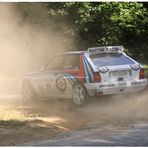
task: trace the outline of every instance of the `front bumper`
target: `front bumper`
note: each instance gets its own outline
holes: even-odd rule
[[[142,80],[122,81],[115,82],[103,83],[86,83],[85,86],[87,90],[89,95],[92,96],[96,96],[100,94],[106,95],[113,94],[117,94],[130,93],[140,91],[144,89],[147,85],[147,79],[140,79]]]

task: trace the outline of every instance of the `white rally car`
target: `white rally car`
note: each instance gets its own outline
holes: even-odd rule
[[[143,90],[147,84],[147,80],[144,76],[144,70],[142,66],[137,62],[125,54],[123,51],[124,48],[121,46],[109,46],[105,47],[98,47],[90,48],[86,51],[80,51],[70,52],[59,54],[48,61],[45,65],[40,71],[36,73],[32,73],[25,76],[22,81],[21,87],[22,97],[26,100],[33,100],[51,98],[65,98],[72,99],[76,105],[82,105],[88,97],[90,98],[94,96],[106,95],[117,94],[131,93]]]

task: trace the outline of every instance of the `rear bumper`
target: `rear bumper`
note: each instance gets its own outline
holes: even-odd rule
[[[113,94],[117,94],[130,93],[140,91],[144,89],[147,85],[147,79],[140,79],[142,80],[124,81],[117,82],[101,83],[86,83],[85,86],[90,96],[96,96],[100,94],[106,95]]]

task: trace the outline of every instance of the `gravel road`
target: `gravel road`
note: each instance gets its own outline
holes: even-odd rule
[[[28,146],[148,146],[148,124],[146,123],[139,123],[132,126],[134,127],[131,128],[114,128],[110,127],[104,128],[96,128],[86,129],[70,132],[67,133],[57,137],[51,140],[39,141],[34,142],[30,143],[26,143],[23,145]]]
[[[126,99],[116,97],[109,100],[107,99],[102,99],[102,101],[94,102],[85,107],[81,108],[76,111],[79,118],[87,118],[86,123],[84,127],[78,130],[72,131],[66,133],[49,140],[30,142],[32,143],[24,143],[25,146],[148,146],[148,113],[147,102],[148,104],[147,95],[147,89],[142,95],[138,96],[127,97]]]
[[[92,100],[86,105],[82,107],[77,108],[73,106],[68,102],[61,100],[61,101],[45,103],[39,104],[31,109],[31,112],[46,118],[54,117],[62,119],[62,121],[70,126],[72,122],[72,127],[70,127],[68,131],[63,134],[58,134],[58,136],[54,136],[48,140],[43,140],[37,139],[37,141],[33,141],[25,143],[20,143],[16,145],[23,146],[148,146],[148,110],[147,106],[148,102],[148,93],[147,88],[143,94],[130,95],[118,96],[99,98],[99,100]],[[13,104],[20,104],[20,95],[18,90],[18,86],[14,87],[13,82],[11,85],[5,84],[4,88],[1,82],[1,87],[0,99],[1,103],[12,105]],[[12,86],[13,85],[14,90],[11,90]]]

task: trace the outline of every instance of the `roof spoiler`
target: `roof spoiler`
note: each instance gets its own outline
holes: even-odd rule
[[[102,47],[98,47],[88,48],[88,50],[89,54],[93,54],[106,53],[123,53],[124,47],[122,46],[106,46]]]

